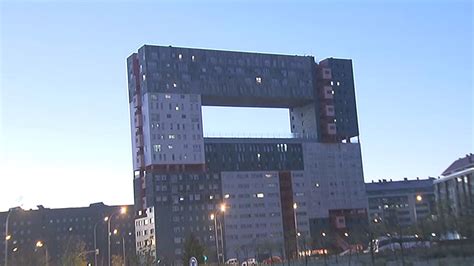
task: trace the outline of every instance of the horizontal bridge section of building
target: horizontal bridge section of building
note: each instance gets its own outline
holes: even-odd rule
[[[312,56],[296,56],[222,51],[145,45],[133,56],[138,56],[140,64],[141,81],[144,89],[142,93],[153,92],[195,94],[201,94],[203,106],[227,106],[287,108],[305,105],[314,101],[314,81],[316,64]],[[130,91],[130,96],[133,96],[133,91]]]

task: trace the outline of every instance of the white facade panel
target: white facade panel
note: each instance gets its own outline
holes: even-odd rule
[[[146,93],[144,99],[144,106],[147,106],[145,115],[146,121],[144,128],[145,138],[147,140],[145,152],[147,164],[203,164],[205,160],[204,155],[204,150],[201,107],[201,100],[200,95],[194,94],[151,93]]]
[[[224,201],[227,207],[225,218],[225,236],[226,258],[237,258],[246,259],[246,256],[255,257],[257,248],[265,246],[272,245],[274,249],[274,255],[281,255],[281,251],[284,250],[283,230],[280,193],[278,172],[272,171],[258,171],[254,172],[222,172],[221,176]]]
[[[360,146],[358,143],[339,143],[335,144],[317,143],[303,143],[304,172],[309,183],[308,186],[311,191],[308,201],[310,205],[308,207],[310,218],[328,218],[330,209],[352,209],[367,208],[367,201],[363,176]]]

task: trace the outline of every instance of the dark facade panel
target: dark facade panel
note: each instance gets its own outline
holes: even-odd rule
[[[141,67],[142,77],[131,76],[132,72],[129,70],[129,83],[138,77],[141,81],[143,89],[142,93],[150,92],[193,93],[201,94],[203,105],[224,106],[250,106],[289,107],[306,103],[313,100],[313,71],[314,58],[309,56],[295,56],[253,53],[223,51],[146,45],[139,49],[138,56]],[[131,63],[129,61],[129,69],[133,69]]]
[[[243,141],[240,143],[205,143],[205,148],[206,168],[210,171],[214,171],[218,172],[225,171],[243,171],[288,170],[303,170],[303,160],[302,145],[294,143],[248,143]]]
[[[339,59],[329,58],[331,59],[326,59],[332,72],[334,93],[334,102],[336,118],[337,134],[341,137],[352,137],[360,135],[359,134],[357,112],[355,94],[355,86],[353,77],[352,60],[346,59]]]
[[[297,249],[297,241],[296,222],[296,218],[295,214],[293,193],[292,182],[292,177],[291,172],[283,171],[279,172],[280,194],[282,217],[283,230],[284,234],[285,250],[286,259],[294,258],[298,258]]]
[[[214,234],[214,223],[210,218],[211,214],[215,214],[222,200],[220,174],[216,173],[198,173],[194,174],[184,173],[154,173],[147,175],[148,186],[153,189],[153,193],[148,196],[147,201],[153,204],[155,208],[155,227],[158,259],[167,265],[172,263],[177,258],[182,257],[182,253],[177,254],[176,250],[182,251],[183,244],[188,237],[192,234],[205,246],[208,251],[215,249]],[[209,256],[215,253],[208,252]]]

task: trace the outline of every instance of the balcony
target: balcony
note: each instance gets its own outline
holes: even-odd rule
[[[326,79],[327,80],[332,79],[332,73],[330,68],[322,68],[322,79]]]
[[[144,164],[144,159],[143,155],[139,154],[141,155],[137,155],[137,165],[139,166],[143,166]]]
[[[143,126],[143,120],[141,114],[136,113],[135,116],[134,120],[135,126],[136,127],[138,128]]]
[[[134,95],[133,98],[133,106],[136,108],[138,108],[142,106],[141,97],[138,95]]]
[[[143,138],[141,137],[137,137],[136,140],[136,144],[138,148],[140,148],[144,146]]]

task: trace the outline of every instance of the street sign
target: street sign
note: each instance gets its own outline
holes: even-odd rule
[[[189,261],[189,266],[198,266],[198,263],[196,258],[195,257],[191,257]]]

